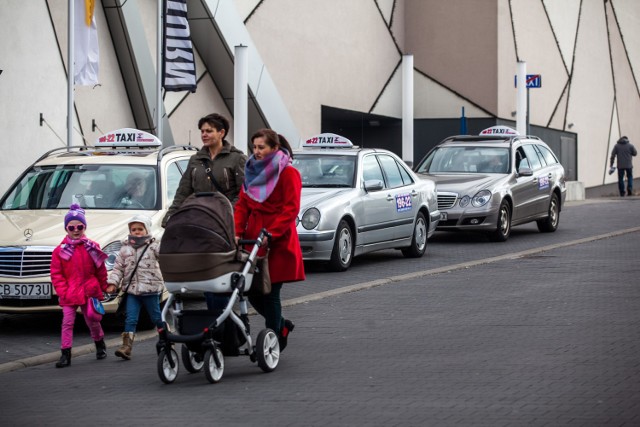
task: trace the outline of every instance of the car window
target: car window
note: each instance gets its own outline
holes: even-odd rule
[[[2,203],[3,210],[25,209],[66,209],[74,202],[85,208],[108,209],[155,209],[157,198],[156,172],[154,167],[116,165],[61,165],[46,167],[35,167],[27,172],[8,192]]]
[[[384,183],[384,177],[382,171],[378,162],[374,155],[364,157],[363,162],[363,181],[374,180],[380,180]]]
[[[181,178],[184,170],[185,170],[189,160],[184,161],[180,160],[182,161],[173,162],[167,165],[166,176],[167,186],[165,190],[165,193],[168,204],[171,205],[175,196]]]
[[[298,154],[291,163],[301,174],[303,188],[306,187],[327,187],[331,188],[350,187],[354,187],[355,160],[355,156],[330,155],[314,154]]]
[[[531,169],[535,171],[541,168],[542,166],[537,153],[533,146],[533,145],[528,144],[521,146],[525,154],[525,158],[526,158],[529,164]]]
[[[427,157],[415,170],[420,173],[508,173],[509,169],[509,152],[507,148],[499,147],[475,146],[447,146],[437,148],[430,153]]]
[[[413,183],[414,181],[413,179],[408,172],[406,168],[403,164],[398,163],[398,168],[400,171],[403,181],[405,185],[409,185]]]
[[[387,179],[387,183],[389,188],[393,188],[402,187],[404,184],[400,171],[396,162],[391,156],[385,155],[377,155],[385,175]]]
[[[547,165],[551,165],[559,163],[558,162],[558,161],[554,154],[546,147],[542,145],[536,145],[536,146],[540,151]]]

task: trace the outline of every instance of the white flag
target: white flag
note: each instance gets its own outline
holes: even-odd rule
[[[99,54],[97,30],[94,12],[95,0],[74,0],[74,83],[77,85],[94,85],[98,83],[99,61]]]

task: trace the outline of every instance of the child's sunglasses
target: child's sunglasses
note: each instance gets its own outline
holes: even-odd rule
[[[85,226],[81,224],[76,226],[71,225],[67,226],[67,230],[71,232],[77,231],[75,230],[82,231],[85,229]]]

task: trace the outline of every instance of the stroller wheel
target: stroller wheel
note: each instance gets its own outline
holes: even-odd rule
[[[169,354],[167,354],[166,350],[162,349],[158,356],[157,362],[157,366],[158,374],[160,378],[164,383],[169,384],[173,382],[176,378],[178,374],[179,368],[177,352],[173,349],[170,350]]]
[[[183,364],[188,372],[192,373],[196,373],[201,371],[204,365],[204,361],[202,355],[195,352],[190,351],[186,345],[182,345],[181,352],[181,356]]]
[[[271,372],[277,367],[280,356],[280,350],[278,338],[274,331],[270,329],[262,329],[258,335],[256,341],[256,348],[255,348],[258,365],[264,372]]]
[[[210,383],[215,383],[219,382],[223,375],[224,369],[224,360],[222,352],[218,347],[215,347],[215,353],[220,364],[220,366],[217,365],[215,360],[213,351],[209,349],[205,352],[203,364],[206,364],[205,369],[205,375],[207,379]]]

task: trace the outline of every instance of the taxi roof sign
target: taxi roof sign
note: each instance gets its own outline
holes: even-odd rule
[[[348,139],[342,136],[332,133],[323,133],[312,137],[308,139],[302,143],[302,147],[316,147],[349,148],[353,148],[353,143]]]
[[[514,129],[506,126],[498,125],[500,126],[496,126],[490,127],[481,131],[479,135],[519,135],[519,133]]]
[[[149,133],[137,129],[127,128],[123,128],[109,132],[99,137],[96,141],[95,147],[158,147],[162,146],[161,141],[155,136]]]

